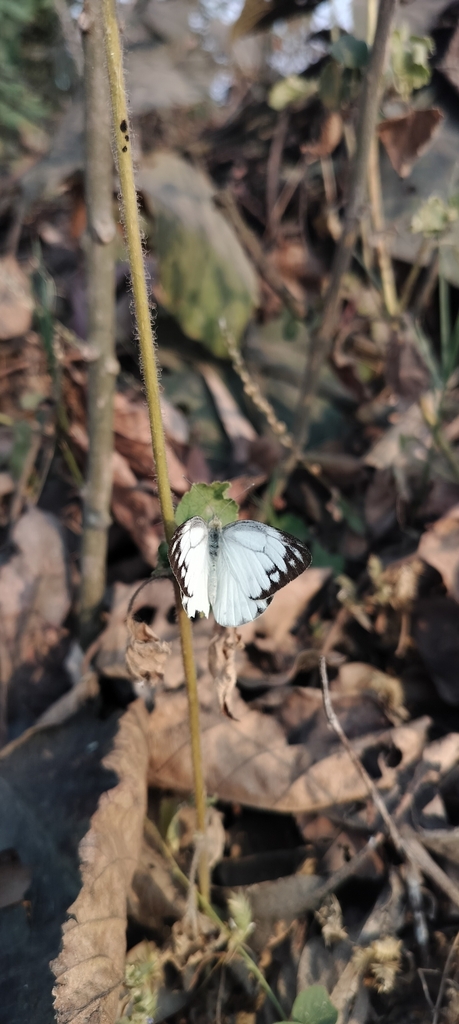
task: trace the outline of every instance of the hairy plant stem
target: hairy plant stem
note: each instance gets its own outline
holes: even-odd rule
[[[147,399],[159,498],[166,539],[169,544],[175,529],[174,512],[166,459],[165,439],[160,406],[160,391],[154,339],[142,247],[142,242],[132,156],[132,137],[129,123],[119,30],[114,0],[102,0],[106,57],[108,69],[116,151],[125,234],[129,256],[142,367]],[[206,820],[206,802],[201,753],[197,686],[193,652],[191,624],[182,607],[180,595],[176,587],[177,610],[188,697],[196,808],[199,833],[205,836]],[[204,843],[199,868],[199,879],[202,896],[209,898],[209,873]]]
[[[101,19],[101,0],[85,0],[83,20],[86,148],[85,179],[86,205],[88,222],[85,244],[88,309],[88,341],[95,352],[88,369],[88,424],[89,446],[87,477],[84,495],[83,532],[81,561],[80,618],[80,637],[85,648],[94,638],[98,624],[97,620],[106,585],[106,560],[112,484],[113,420],[113,398],[118,367],[115,354],[115,261],[114,244],[116,229],[112,211],[113,193],[113,162],[110,138],[111,131],[109,93],[105,65],[101,58],[103,50],[103,29]]]
[[[380,0],[374,43],[362,90],[356,140],[357,144],[342,235],[334,256],[329,287],[324,301],[324,313],[320,324],[312,334],[306,369],[302,383],[293,432],[299,449],[303,449],[308,437],[312,397],[316,394],[321,370],[324,363],[329,356],[339,313],[342,280],[349,267],[358,230],[359,222],[365,202],[370,149],[374,135],[379,103],[380,86],[390,28],[396,0]]]

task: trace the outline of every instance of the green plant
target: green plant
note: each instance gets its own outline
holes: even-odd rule
[[[291,1021],[297,1024],[336,1024],[338,1017],[338,1012],[332,1003],[326,990],[322,985],[313,985],[299,993],[292,1007]],[[288,1022],[283,1021],[278,1024],[288,1024]]]
[[[54,33],[57,22],[53,0],[0,0],[0,23],[2,27],[0,38],[0,127],[3,131],[17,133],[32,123],[36,123],[47,114],[46,92],[49,92],[53,59],[49,40]]]

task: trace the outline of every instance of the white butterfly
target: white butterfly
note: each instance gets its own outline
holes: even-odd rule
[[[217,623],[223,626],[237,626],[252,620],[265,611],[274,593],[303,572],[311,564],[311,554],[303,544],[287,534],[257,521],[239,520],[222,527],[221,521],[215,516],[209,523],[196,515],[178,527],[172,538],[169,554],[170,563],[180,588],[183,606],[190,619],[198,613],[208,616],[211,608]]]

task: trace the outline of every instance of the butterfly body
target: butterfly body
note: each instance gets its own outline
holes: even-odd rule
[[[311,555],[307,548],[293,537],[257,521],[239,520],[224,526],[216,515],[208,522],[196,515],[178,527],[172,538],[169,555],[171,566],[181,590],[182,604],[190,618],[199,613],[208,616],[211,609],[217,622],[224,626],[237,626],[252,620],[265,611],[275,592],[302,573],[311,563]]]

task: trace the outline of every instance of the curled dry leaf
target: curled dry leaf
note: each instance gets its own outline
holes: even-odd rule
[[[153,686],[164,676],[164,666],[171,649],[170,644],[159,639],[148,624],[144,622],[138,622],[130,615],[127,620],[127,626],[129,638],[126,649],[126,663],[129,674],[133,680],[144,679],[149,685]]]
[[[216,685],[221,710],[230,718],[236,718],[231,709],[231,696],[237,681],[236,656],[236,651],[242,649],[244,645],[239,632],[234,628],[228,628],[216,633],[212,638],[209,645],[209,669]]]
[[[146,782],[148,717],[142,702],[137,700],[128,709],[121,720],[113,751],[104,761],[104,766],[116,773],[119,783],[102,795],[88,831],[80,845],[80,857],[82,885],[79,895],[68,911],[69,919],[63,927],[63,948],[57,959],[51,964],[56,980],[54,1003],[57,1021],[62,1024],[114,1024],[117,1012],[119,990],[124,976],[127,893],[138,862],[141,847],[147,798]]]

